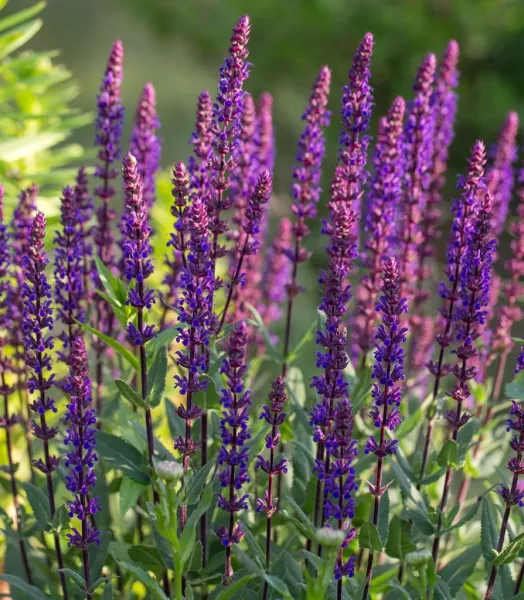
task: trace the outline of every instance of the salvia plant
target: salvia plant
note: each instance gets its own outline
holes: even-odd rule
[[[459,44],[451,40],[439,58],[431,52],[422,58],[409,98],[393,97],[385,116],[375,115],[372,75],[374,36],[367,32],[358,44],[345,81],[334,84],[329,67],[321,66],[304,98],[303,127],[290,180],[290,207],[278,224],[271,223],[278,132],[268,91],[257,98],[249,93],[250,17],[242,16],[235,25],[215,93],[203,91],[196,100],[196,115],[187,155],[171,169],[171,197],[166,199],[158,187],[161,147],[154,86],[146,83],[133,111],[123,110],[124,46],[116,40],[110,51],[96,103],[94,164],[69,171],[49,227],[38,184],[48,185],[51,175],[15,186],[1,163],[5,187],[0,187],[0,379],[2,446],[2,558],[0,574],[2,596],[16,599],[108,599],[421,600],[524,599],[524,482],[524,342],[521,324],[524,268],[524,168],[518,168],[518,114],[510,112],[492,146],[473,139],[454,193],[448,198],[447,165],[457,111]],[[312,258],[310,234],[318,225],[324,240],[317,290],[304,288],[304,264]],[[333,173],[325,173],[326,129],[331,120],[339,122],[338,152]],[[319,311],[303,329],[305,294],[316,297]],[[123,135],[125,119],[131,123],[129,140]],[[59,168],[64,157],[59,150],[52,163]]]

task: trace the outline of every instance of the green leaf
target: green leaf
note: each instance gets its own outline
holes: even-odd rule
[[[382,545],[382,548],[386,546],[388,541],[389,525],[389,508],[390,504],[389,497],[389,493],[387,489],[380,499],[379,507],[378,520],[378,524],[377,528]]]
[[[446,534],[456,529],[458,529],[471,520],[476,517],[480,503],[476,501],[464,514],[459,520],[458,522],[452,525],[441,530],[441,535]],[[452,522],[451,517],[448,522]]]
[[[319,327],[318,320],[315,320],[306,331],[301,339],[295,347],[289,352],[287,357],[284,357],[288,365],[296,360],[299,355],[302,348],[304,346],[315,338],[315,334]]]
[[[128,554],[135,564],[146,570],[159,571],[163,571],[165,567],[157,547],[143,544],[139,544],[131,547],[128,551]]]
[[[96,336],[106,343],[107,345],[111,347],[137,372],[140,370],[139,363],[135,355],[117,341],[85,323],[75,320],[75,322],[84,329]]]
[[[458,460],[458,451],[457,442],[453,440],[448,440],[444,445],[439,453],[437,460],[438,465],[442,467],[448,467],[446,466],[456,467]]]
[[[265,343],[266,347],[266,352],[274,359],[279,362],[281,362],[282,358],[281,354],[274,345],[271,339],[271,337],[263,320],[260,314],[255,307],[250,304],[245,304],[252,314],[257,328],[261,333]]]
[[[62,572],[75,582],[75,584],[81,589],[85,589],[86,585],[85,580],[82,576],[71,569],[67,568],[63,568],[58,570]]]
[[[439,576],[437,578],[437,583],[434,592],[434,596],[435,600],[452,600],[452,596],[450,592],[449,588],[445,581]]]
[[[162,561],[168,569],[174,570],[173,555],[173,551],[169,542],[160,532],[157,525],[158,521],[155,504],[154,505],[146,501],[146,506],[150,519],[151,526],[153,531],[153,536]],[[159,506],[157,510],[161,510]]]
[[[96,435],[97,437],[97,449],[100,454],[112,468],[118,469],[136,481],[148,485],[150,480],[142,468],[145,467],[143,455],[132,445],[120,438],[112,434],[102,431],[98,431]]]
[[[188,484],[185,498],[183,502],[188,505],[195,504],[199,501],[202,491],[208,480],[209,474],[215,465],[215,461],[209,461],[208,463],[200,468],[190,480]]]
[[[515,382],[508,383],[505,387],[505,395],[509,398],[524,401],[524,384],[513,381]]]
[[[211,504],[214,497],[214,494],[212,486],[208,486],[204,492],[200,501],[189,517],[180,538],[181,556],[181,562],[183,570],[185,570],[185,566],[188,560],[190,559],[194,544],[199,521],[201,516],[205,513]]]
[[[16,27],[11,29],[7,33],[0,37],[0,60],[3,59],[26,43],[35,36],[42,26],[43,23],[41,19],[33,19],[35,20],[28,21]],[[64,133],[63,138],[65,139],[66,135]]]
[[[241,590],[252,580],[257,576],[254,574],[248,574],[243,577],[230,585],[222,589],[222,590],[213,600],[227,600],[233,597],[237,592]]]
[[[490,562],[496,557],[496,549],[498,541],[497,527],[495,521],[495,516],[489,498],[487,497],[483,500],[481,523],[481,548],[483,557]]]
[[[125,571],[134,575],[136,579],[144,585],[154,598],[158,600],[169,600],[160,587],[157,581],[145,571],[130,562],[122,562],[121,565]]]
[[[129,477],[123,477],[122,480],[119,491],[119,497],[120,513],[122,517],[125,516],[129,509],[136,505],[139,497],[146,491],[148,486]]]
[[[105,564],[109,548],[110,543],[112,539],[112,533],[109,531],[102,531],[100,534],[100,546],[91,545],[88,551],[91,570],[91,575],[93,579],[99,578],[102,574],[102,570]],[[93,588],[94,582],[91,587]]]
[[[121,280],[114,276],[108,267],[95,255],[95,262],[99,278],[110,299],[119,307],[124,308],[128,293],[125,285]]]
[[[253,554],[255,559],[260,567],[264,568],[265,562],[265,554],[251,530],[249,526],[243,521],[243,528],[246,534],[246,541],[251,553]]]
[[[12,575],[4,574],[0,574],[0,580],[5,581],[10,587],[13,591],[17,590],[27,595],[32,600],[49,600],[49,597],[42,592],[38,587],[33,586],[29,584],[23,579],[19,577]]]
[[[270,586],[276,590],[281,597],[285,600],[293,600],[293,597],[290,592],[288,587],[284,581],[275,576],[264,573],[264,578]]]
[[[479,428],[480,422],[476,419],[470,419],[466,424],[466,425],[459,430],[457,441],[458,445],[458,454],[457,461],[459,465],[464,462],[472,440]]]
[[[30,483],[26,482],[22,484],[24,489],[25,490],[34,515],[40,529],[44,531],[49,530],[51,519],[49,505],[49,499],[43,491]]]
[[[141,395],[132,388],[124,380],[120,379],[116,379],[115,384],[119,391],[121,395],[133,405],[142,408],[147,409],[148,405],[143,399]]]
[[[188,562],[187,571],[194,571],[198,572],[202,569],[203,555],[203,551],[202,542],[198,539],[196,543],[195,543],[191,553],[191,556]]]
[[[388,540],[385,550],[387,555],[391,557],[403,560],[408,553],[413,551],[417,548],[411,541],[411,526],[409,522],[401,519],[397,516],[394,516],[391,521]]]
[[[175,338],[178,334],[178,329],[173,327],[164,330],[159,333],[155,338],[146,343],[147,350],[153,354],[157,352],[161,348],[167,348],[170,344]]]
[[[100,600],[113,600],[113,585],[112,583],[108,583],[104,589]]]
[[[41,1],[26,9],[19,11],[0,20],[0,32],[15,26],[28,20],[35,16],[43,10],[46,6],[46,2]],[[4,7],[0,6],[0,9]]]
[[[163,399],[166,385],[167,365],[167,351],[165,347],[161,347],[155,352],[152,364],[148,373],[148,394],[147,398],[149,405],[153,408],[157,407]]]
[[[291,496],[287,495],[285,497],[287,503],[289,503],[293,508],[297,516],[297,520],[305,533],[306,537],[313,539],[315,535],[316,529],[311,521]]]
[[[379,534],[376,527],[371,522],[367,521],[362,526],[359,533],[359,544],[361,548],[365,548],[369,549],[373,551],[382,552],[382,545]]]
[[[455,597],[474,571],[481,554],[480,550],[476,544],[474,547],[468,549],[450,562],[445,567],[440,570],[439,575],[446,583],[449,589],[451,596]]]
[[[391,580],[388,582],[390,587],[394,590],[398,592],[398,595],[394,596],[392,596],[396,599],[412,600],[412,598],[408,592],[405,589],[399,582],[394,580]],[[391,598],[388,594],[388,600]]]
[[[498,565],[504,565],[509,564],[515,560],[518,556],[521,550],[524,546],[524,532],[516,537],[511,541],[502,549],[497,557],[493,560],[493,564]]]

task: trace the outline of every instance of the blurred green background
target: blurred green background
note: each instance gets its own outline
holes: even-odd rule
[[[414,74],[425,53],[433,51],[440,55],[449,39],[455,38],[461,46],[460,98],[455,142],[451,151],[448,197],[452,197],[456,174],[463,170],[468,149],[476,138],[483,138],[490,148],[508,111],[515,110],[523,114],[524,80],[521,61],[524,54],[524,0],[51,0],[43,14],[44,26],[28,47],[35,50],[58,48],[62,53],[58,60],[73,72],[81,90],[75,104],[82,112],[95,110],[95,99],[110,46],[117,37],[123,40],[125,51],[125,75],[123,93],[127,111],[125,136],[128,140],[132,117],[143,83],[151,80],[157,91],[163,142],[162,162],[164,169],[189,154],[188,140],[193,127],[196,97],[203,88],[216,91],[217,71],[227,50],[230,31],[239,15],[248,12],[252,19],[252,37],[250,46],[253,68],[246,88],[256,96],[266,89],[274,95],[277,152],[275,191],[277,195],[272,207],[273,224],[287,211],[291,169],[301,128],[301,115],[319,66],[327,63],[333,71],[331,103],[333,114],[326,165],[324,189],[331,174],[336,152],[340,94],[356,45],[367,30],[376,34],[372,79],[376,97],[375,117],[384,113],[395,95],[410,97]],[[314,253],[309,272],[302,274],[314,290],[317,270],[324,259],[321,236],[313,235],[307,243]],[[90,147],[94,138],[92,125],[75,131],[73,140]],[[6,11],[20,10],[35,0],[10,0]],[[317,300],[314,292],[304,299],[313,315]],[[445,246],[446,234],[441,241],[441,254]]]

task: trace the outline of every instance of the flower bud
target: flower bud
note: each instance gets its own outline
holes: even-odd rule
[[[342,531],[333,529],[329,527],[325,527],[318,529],[315,536],[318,543],[324,547],[329,548],[339,548],[345,540],[345,533]]]
[[[183,469],[181,465],[174,461],[170,461],[167,460],[156,463],[155,467],[155,471],[158,477],[163,480],[167,483],[175,482],[179,480],[183,475]]]

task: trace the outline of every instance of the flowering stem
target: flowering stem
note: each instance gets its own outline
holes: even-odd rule
[[[2,373],[2,388],[4,399],[4,423],[6,435],[6,448],[8,460],[8,465],[10,477],[10,482],[13,499],[13,503],[15,511],[15,520],[16,526],[19,536],[19,544],[20,552],[24,569],[28,583],[33,585],[33,581],[28,559],[25,541],[21,536],[21,516],[20,507],[18,499],[18,489],[15,474],[15,465],[13,461],[11,431],[12,419],[9,415],[8,398],[9,395],[5,377],[5,373]]]
[[[508,523],[512,506],[511,502],[507,500],[505,509],[501,525],[497,547],[497,553],[501,551],[503,547]],[[491,600],[493,593],[497,572],[497,566],[492,563],[487,590],[485,596],[485,600]],[[513,475],[510,497],[514,497],[517,491],[519,476],[518,470]],[[523,452],[519,451],[517,454],[516,460],[517,464],[520,464],[522,460]],[[520,431],[520,445],[524,445],[524,431]],[[518,583],[517,590],[519,585]]]

